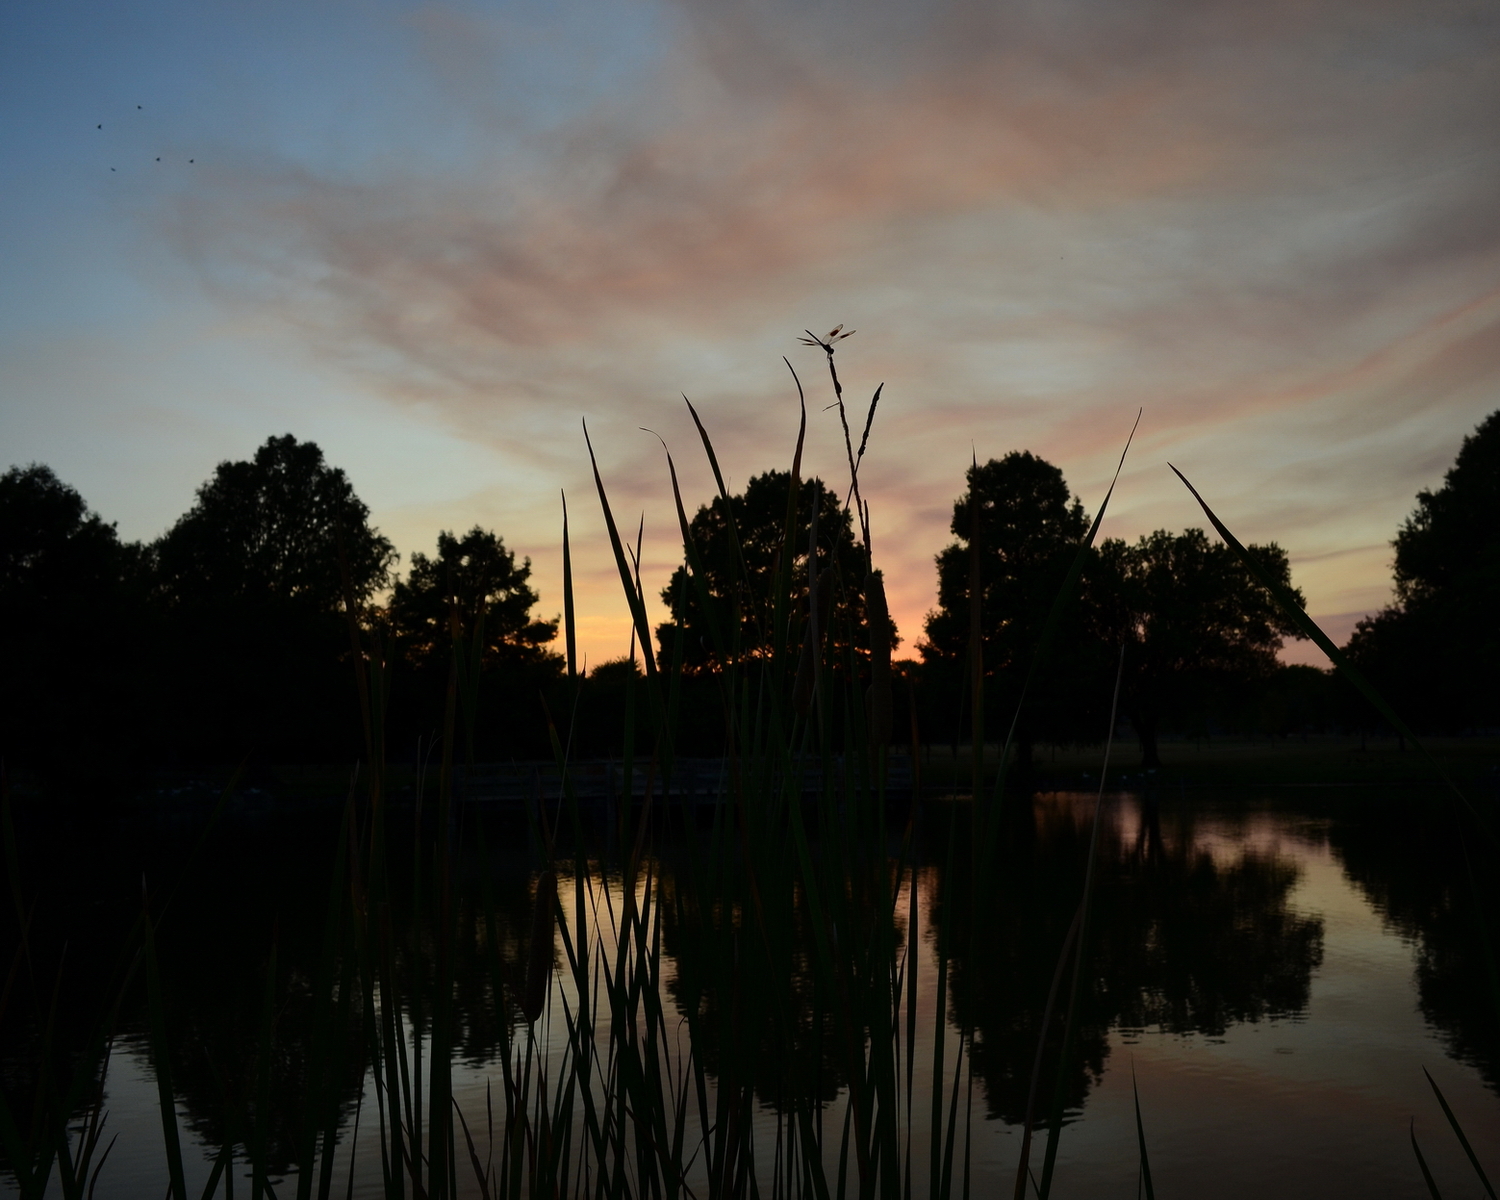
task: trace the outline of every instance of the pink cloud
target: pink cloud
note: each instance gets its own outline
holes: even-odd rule
[[[917,637],[971,441],[983,458],[1023,445],[1058,461],[1090,508],[1097,503],[1137,406],[1147,410],[1110,533],[1200,522],[1161,466],[1169,453],[1203,471],[1253,534],[1301,549],[1387,538],[1415,491],[1500,391],[1496,292],[1500,82],[1491,69],[1496,26],[1457,6],[1167,4],[869,7],[852,20],[774,6],[669,9],[677,36],[655,80],[548,131],[517,160],[480,158],[474,172],[431,179],[391,173],[360,180],[261,167],[185,217],[180,236],[230,303],[273,303],[297,334],[387,402],[430,413],[434,421],[565,488],[585,514],[595,507],[577,421],[588,413],[616,510],[648,513],[648,562],[663,574],[678,553],[660,447],[636,427],[658,428],[676,452],[691,505],[711,488],[677,393],[686,390],[701,406],[734,480],[789,461],[796,395],[777,357],[786,351],[802,373],[813,411],[809,469],[842,477],[820,359],[792,351],[801,324],[847,321],[862,331],[843,354],[854,404],[888,383],[866,475],[896,618],[909,645]],[[626,623],[599,548],[583,551],[588,602],[617,617],[590,616],[592,635],[624,645]],[[554,532],[540,505],[518,499],[496,512],[537,544]],[[1355,574],[1319,573],[1325,594],[1382,583],[1363,559]],[[598,537],[596,513],[574,527]]]

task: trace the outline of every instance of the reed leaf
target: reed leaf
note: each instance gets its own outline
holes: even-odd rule
[[[1409,1132],[1411,1145],[1424,1180],[1432,1200],[1442,1200],[1442,1197],[1415,1137],[1413,1117]]]
[[[144,951],[153,1065],[156,1074],[159,1107],[172,1196],[178,1200],[188,1200],[170,1068],[170,1054],[160,973],[150,912],[143,890],[143,908],[145,943]],[[254,1192],[251,1200],[258,1200],[259,1192]]]
[[[1424,1066],[1423,1073],[1437,1098],[1447,1121],[1458,1139],[1471,1165],[1491,1200],[1496,1200],[1496,1193],[1488,1178],[1459,1122],[1438,1085]]]
[[[651,638],[648,618],[632,579],[632,574],[597,464],[585,421],[583,428],[597,491],[606,523],[606,527],[624,591],[632,614],[634,631],[646,653],[644,657],[647,677],[654,682],[656,671],[654,655],[650,654]]]
[[[1149,1161],[1134,1067],[1132,1062],[1132,1085],[1140,1161],[1140,1172],[1142,1185],[1144,1189],[1146,1200],[1154,1200],[1154,1192]]]
[[[550,983],[553,963],[553,943],[552,930],[557,899],[557,884],[555,872],[548,868],[538,879],[535,896],[527,972],[521,1006],[527,1021],[534,1024],[540,1018]]]
[[[574,606],[574,595],[568,518],[565,491],[562,495],[563,524],[562,533],[564,610],[564,625],[567,669],[570,682],[577,679],[576,621]]]

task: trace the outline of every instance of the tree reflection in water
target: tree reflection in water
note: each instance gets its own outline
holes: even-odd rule
[[[1420,1011],[1452,1057],[1475,1068],[1490,1088],[1500,1092],[1500,1035],[1483,943],[1486,926],[1492,940],[1500,928],[1500,915],[1487,846],[1453,818],[1448,796],[1367,796],[1356,811],[1333,823],[1328,838],[1348,877],[1394,930],[1417,946],[1415,977]],[[1461,843],[1462,836],[1470,836],[1476,878],[1486,909],[1483,925],[1475,919]]]
[[[1289,861],[1230,837],[1207,837],[1184,813],[1163,817],[1147,799],[1107,802],[1074,1061],[1065,1077],[1064,1106],[1075,1116],[1104,1072],[1113,1032],[1145,1029],[1217,1037],[1234,1025],[1302,1013],[1323,948],[1323,921],[1288,907],[1299,870]],[[279,963],[269,1162],[274,1173],[294,1161],[306,1077],[307,1011],[321,947],[333,817],[300,825],[235,819],[214,836],[161,926],[160,946],[177,1089],[190,1126],[208,1145],[247,1136],[264,971],[274,929]],[[1081,891],[1093,798],[1044,796],[1013,807],[980,910],[969,862],[968,806],[928,804],[918,836],[922,987],[930,998],[932,965],[944,951],[950,962],[949,1021],[973,1033],[973,1062],[991,1118],[1022,1121],[1038,1039],[1046,1033],[1041,1102],[1047,1106],[1065,1014],[1040,1029],[1048,988]],[[783,1106],[788,1086],[827,1104],[848,1086],[845,1034],[861,1040],[870,1031],[840,1029],[814,967],[812,921],[793,866],[752,895],[741,876],[705,881],[690,866],[697,848],[664,836],[657,849],[667,987],[678,1012],[696,1015],[695,1052],[716,1080],[725,1061],[754,1065],[750,1078],[720,1081],[772,1107]],[[1359,810],[1329,822],[1327,837],[1348,875],[1395,929],[1415,942],[1420,1010],[1454,1054],[1500,1090],[1500,1050],[1452,826],[1411,799],[1381,805],[1361,795]],[[27,893],[48,897],[31,935],[54,963],[71,937],[63,1023],[86,1023],[138,901],[141,871],[165,885],[197,831],[174,837],[153,831],[142,848],[116,836],[85,852],[66,838],[57,857],[39,853],[27,866]],[[499,839],[486,871],[470,856],[459,888],[455,972],[455,1057],[477,1066],[493,1063],[507,1041],[520,968],[528,953],[533,859],[519,838]],[[828,932],[840,950],[839,989],[856,998],[873,983],[858,950],[880,934],[899,947],[908,938],[906,905],[878,902],[894,877],[899,826],[888,857],[853,855],[841,911],[858,916]],[[29,1094],[24,1060],[34,1039],[15,1003],[0,1034],[0,1083],[14,1100]],[[404,983],[424,981],[432,966],[404,913],[390,914]],[[355,1013],[339,1100],[349,1112],[359,1096],[366,1030]],[[139,988],[127,1003],[122,1034],[144,1046]],[[421,985],[406,1001],[422,1035]],[[943,867],[951,831],[957,851],[951,875]]]
[[[52,1022],[55,1057],[96,1075],[98,1061],[84,1061],[90,1038],[113,997],[115,970],[134,948],[129,936],[145,876],[161,914],[158,940],[172,1076],[185,1126],[207,1146],[247,1141],[255,1124],[255,1082],[266,971],[275,942],[274,1021],[268,1097],[266,1163],[272,1175],[286,1173],[295,1161],[309,1080],[309,1024],[323,941],[338,812],[330,806],[296,814],[230,810],[193,858],[193,850],[208,814],[206,806],[177,822],[124,821],[101,828],[96,839],[80,839],[70,828],[26,827],[25,895],[39,897],[30,934],[32,954],[49,984],[61,969],[60,1006]],[[474,1064],[492,1062],[504,1044],[513,1005],[496,1002],[496,986],[511,996],[529,941],[532,871],[524,840],[509,838],[484,870],[472,855],[456,907],[454,1018],[455,1058]],[[0,1085],[12,1110],[25,1112],[36,1089],[36,1049],[46,1020],[46,993],[34,1005],[28,996],[4,1006],[0,1030]],[[425,1035],[424,998],[431,996],[431,937],[415,927],[407,910],[389,913],[403,988],[403,1011],[415,1017],[407,1045]],[[340,962],[332,986],[351,989],[337,1102],[347,1128],[360,1094],[368,1058],[358,978],[346,975]],[[144,990],[138,972],[121,1008],[116,1044],[150,1057]],[[411,895],[411,859],[397,854],[397,895]],[[14,927],[6,927],[0,948],[8,963],[15,957]],[[0,1146],[0,1172],[11,1167]],[[501,953],[490,953],[492,935]]]
[[[1294,1015],[1307,1007],[1311,973],[1322,960],[1323,922],[1286,906],[1299,871],[1288,862],[1244,848],[1227,858],[1196,842],[1190,825],[1164,835],[1155,802],[1144,802],[1134,829],[1118,817],[1116,801],[1106,801],[1084,986],[1079,995],[1075,1061],[1065,1076],[1064,1108],[1075,1117],[1105,1067],[1111,1029],[1157,1029],[1174,1034],[1222,1035],[1234,1023]],[[977,913],[970,874],[956,865],[950,888],[939,887],[937,871],[928,875],[935,935],[952,963],[951,1020],[974,1031],[974,1069],[983,1081],[990,1117],[1022,1122],[1047,991],[1079,898],[1087,853],[1092,796],[1075,805],[1044,796],[1033,805],[1032,837],[1013,838],[991,880],[983,912]],[[1041,1075],[1045,1092],[1053,1080],[1066,1013],[1056,1012]],[[980,933],[970,953],[971,929]]]
[[[730,891],[698,879],[680,860],[680,846],[662,864],[663,947],[676,966],[666,989],[679,1013],[693,1020],[693,1052],[722,1087],[724,1062],[753,1063],[753,1078],[727,1081],[771,1108],[785,1112],[798,1095],[823,1106],[833,1101],[848,1084],[847,1052],[870,1035],[869,1025],[844,1029],[839,1014],[865,1011],[858,998],[872,994],[870,972],[882,968],[860,952],[876,942],[876,923],[899,958],[905,941],[904,911],[893,913],[888,896],[896,881],[896,863],[888,863],[888,879],[879,880],[878,871],[850,870],[845,876],[846,912],[858,914],[860,925],[828,930],[838,961],[837,997],[818,986],[812,921],[805,890],[787,877],[778,888],[763,878],[753,895],[741,890],[744,880],[735,880]],[[851,855],[852,861],[865,866],[880,862],[880,856]]]

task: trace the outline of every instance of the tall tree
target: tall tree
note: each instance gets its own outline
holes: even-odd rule
[[[533,620],[531,612],[538,602],[538,595],[529,585],[531,562],[527,557],[519,566],[501,538],[477,525],[460,538],[447,531],[439,532],[436,555],[413,553],[407,578],[395,583],[389,607],[391,625],[404,654],[416,665],[445,667],[451,647],[450,613],[456,610],[463,632],[470,637],[482,626],[482,665],[491,667],[507,663],[538,663],[558,657],[544,649],[558,634],[558,621]]]
[[[1113,538],[1101,544],[1085,578],[1087,609],[1101,641],[1125,647],[1124,707],[1140,742],[1144,768],[1160,767],[1158,736],[1164,718],[1184,719],[1190,709],[1201,713],[1228,689],[1272,675],[1284,637],[1301,635],[1226,545],[1210,541],[1201,529],[1189,529],[1178,535],[1161,529],[1132,544]],[[1247,547],[1267,574],[1291,590],[1301,605],[1303,595],[1292,587],[1287,553],[1275,543]]]
[[[1088,524],[1081,502],[1071,495],[1060,468],[1027,451],[1014,451],[967,470],[968,491],[955,502],[950,530],[958,540],[937,555],[938,605],[926,615],[923,670],[946,694],[957,697],[960,666],[969,656],[971,568],[976,533],[979,565],[981,650],[992,729],[1008,728],[1049,611]],[[1084,649],[1076,632],[1076,609],[1054,647],[1053,669],[1035,678],[1018,730],[1021,753],[1027,759],[1034,737],[1073,737],[1082,710],[1068,681],[1076,685],[1080,666],[1071,660]]]
[[[677,568],[661,595],[672,616],[656,630],[661,661],[669,663],[679,625],[684,633],[684,664],[691,673],[714,669],[713,626],[726,641],[732,640],[737,620],[742,650],[753,655],[769,650],[772,595],[785,532],[790,473],[774,470],[750,478],[743,493],[731,496],[728,510],[721,497],[699,508],[688,529],[705,574],[711,615],[706,613],[686,564]],[[815,478],[800,482],[793,535],[794,557],[789,611],[799,628],[807,606],[807,555],[814,505],[818,515],[818,570],[832,567],[836,581],[834,606],[829,628],[834,632],[834,661],[841,662],[847,636],[839,631],[864,628],[863,584],[865,565],[863,546],[855,540],[851,516],[839,496]],[[744,585],[735,549],[735,534],[743,557]],[[866,647],[865,638],[857,636],[856,645]]]
[[[1494,616],[1500,606],[1500,423],[1500,410],[1489,415],[1464,442],[1440,489],[1418,493],[1417,505],[1395,537],[1395,604],[1359,624],[1349,644],[1349,652],[1394,699],[1403,700],[1406,718],[1429,728],[1457,730],[1500,725],[1500,704],[1494,684],[1500,668],[1500,637]]]
[[[210,479],[199,489],[194,505],[156,545],[160,580],[169,600],[177,603],[238,601],[295,603],[322,612],[337,612],[343,606],[345,579],[360,603],[387,584],[396,555],[390,542],[369,525],[369,512],[341,469],[329,467],[315,442],[298,442],[291,434],[269,438],[249,461],[221,462]]]
[[[37,611],[85,596],[90,592],[109,587],[118,572],[122,550],[114,527],[89,510],[81,495],[42,464],[11,468],[0,476],[0,600],[9,610],[30,609]]]
[[[237,758],[251,750],[273,757],[326,758],[356,753],[352,676],[343,611],[347,593],[360,605],[386,585],[396,555],[389,541],[370,525],[368,511],[342,470],[328,466],[318,445],[286,436],[269,438],[249,461],[222,462],[198,492],[194,505],[155,546],[159,595],[170,614],[171,725],[185,754]]]
[[[0,679],[0,752],[8,761],[53,767],[114,754],[129,737],[120,719],[139,707],[132,693],[140,682],[136,663],[139,587],[145,557],[139,545],[121,545],[114,528],[90,510],[79,493],[44,465],[11,468],[0,476]]]
[[[446,531],[439,533],[435,556],[414,552],[407,577],[395,584],[386,614],[398,657],[393,692],[395,736],[411,745],[419,734],[429,741],[444,725],[448,681],[453,650],[452,620],[455,615],[469,654],[478,651],[477,675],[467,675],[473,660],[465,661],[459,716],[466,751],[485,759],[547,754],[546,723],[536,697],[561,676],[562,657],[549,647],[558,632],[558,620],[536,620],[532,612],[539,599],[530,584],[531,560],[519,563],[500,537],[477,526],[461,536]]]

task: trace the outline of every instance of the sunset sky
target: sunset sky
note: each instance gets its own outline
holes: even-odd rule
[[[731,486],[790,460],[798,409],[784,354],[809,386],[809,468],[831,482],[847,477],[822,352],[796,344],[802,329],[857,328],[837,355],[855,415],[886,385],[861,481],[906,651],[935,595],[934,565],[968,461],[1028,448],[1057,464],[1092,513],[1139,408],[1145,412],[1103,533],[1120,537],[1203,522],[1166,462],[1180,466],[1242,538],[1286,545],[1310,610],[1337,640],[1389,597],[1390,540],[1420,488],[1438,486],[1464,435],[1500,403],[1500,4],[1475,2],[1063,0],[993,3],[415,4],[313,0],[123,4],[25,0],[8,8],[1,48],[0,464],[47,462],[128,539],[156,538],[183,512],[215,465],[285,431],[320,443],[403,553],[432,550],[438,529],[486,525],[532,561],[544,616],[561,610],[559,490],[570,498],[583,646],[593,663],[626,652],[629,629],[588,468],[580,421],[586,418],[621,523],[645,519],[645,564],[653,597],[681,553],[657,430],[672,448],[690,505],[707,500],[713,482],[680,395],[691,397],[712,433]]]

